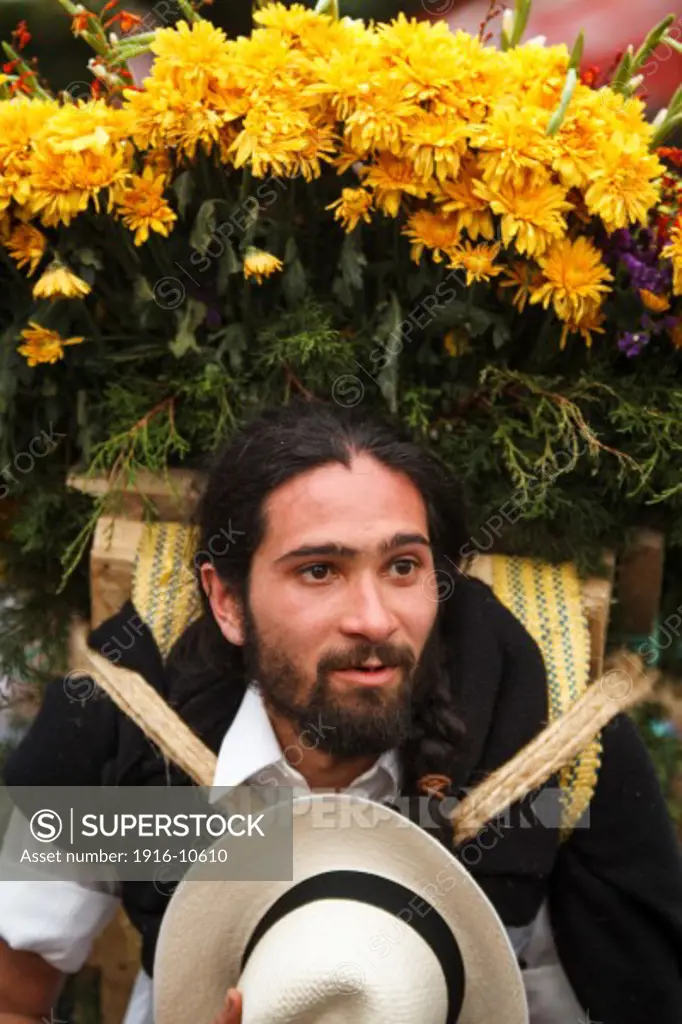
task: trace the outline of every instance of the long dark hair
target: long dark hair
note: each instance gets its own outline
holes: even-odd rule
[[[198,579],[200,566],[209,559],[224,582],[233,589],[244,605],[253,557],[267,531],[266,499],[280,486],[304,472],[336,462],[349,468],[353,457],[362,453],[407,476],[418,490],[425,504],[440,597],[436,629],[446,633],[451,594],[458,583],[461,553],[468,537],[461,485],[435,454],[414,441],[403,425],[358,408],[345,408],[329,401],[294,399],[289,405],[266,410],[238,430],[210,464],[207,484],[195,516],[200,536],[195,564]],[[201,706],[217,706],[201,698],[216,685],[225,704],[236,708],[245,690],[243,650],[227,641],[216,624],[206,596],[199,583],[203,614],[187,631],[170,656],[171,700],[177,708],[195,706],[194,728],[215,746],[221,738],[220,722],[202,720]],[[406,777],[415,781],[431,774],[447,773],[464,741],[464,729],[456,707],[456,683],[442,643],[435,672],[415,707],[412,732],[402,751]]]

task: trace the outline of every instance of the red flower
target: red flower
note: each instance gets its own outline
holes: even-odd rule
[[[115,15],[105,23],[104,27],[108,28],[115,23],[119,23],[122,34],[126,34],[136,27],[143,25],[143,20],[139,16],[127,11],[121,11]]]
[[[601,73],[601,68],[596,65],[590,65],[580,72],[580,77],[581,83],[591,88],[595,87],[595,85]]]
[[[11,32],[12,36],[18,48],[23,49],[31,40],[31,34],[28,32],[26,20],[21,20],[16,29]]]
[[[95,15],[88,11],[84,11],[75,15],[72,20],[71,28],[74,35],[78,35],[88,30],[88,22],[91,18],[95,18]]]
[[[658,156],[663,159],[667,159],[677,167],[682,168],[682,149],[675,147],[658,147],[657,152]]]
[[[26,82],[27,77],[32,78],[33,76],[30,71],[26,71],[21,74],[17,80],[13,81],[10,85],[10,93],[14,95],[20,91],[30,96],[33,92],[32,88]]]

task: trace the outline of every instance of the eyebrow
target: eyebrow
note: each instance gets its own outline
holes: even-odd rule
[[[327,556],[332,555],[344,558],[353,558],[359,554],[358,550],[335,542],[326,542],[320,544],[304,545],[277,558],[274,564],[295,558],[314,556]],[[419,545],[431,548],[429,540],[420,533],[397,532],[392,538],[379,544],[377,551],[380,556],[385,555],[396,549],[410,545]]]

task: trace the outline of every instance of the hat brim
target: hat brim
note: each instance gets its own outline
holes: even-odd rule
[[[322,795],[296,798],[293,822],[293,878],[285,881],[236,881],[207,879],[203,864],[192,864],[169,901],[158,936],[154,966],[154,1024],[211,1024],[223,1005],[227,988],[238,986],[243,954],[255,929],[268,910],[283,894],[305,879],[330,871],[372,872],[414,891],[416,909],[422,900],[434,907],[451,929],[461,953],[466,980],[465,993],[458,1024],[487,1024],[504,1013],[505,1024],[528,1024],[528,1009],[522,977],[509,937],[493,905],[469,873],[439,841],[397,812],[352,794]],[[347,810],[357,808],[371,813],[371,827],[355,826]],[[300,813],[326,800],[323,829],[314,813]],[[230,862],[235,870],[234,843],[230,847]],[[210,849],[217,850],[226,844],[222,837]]]

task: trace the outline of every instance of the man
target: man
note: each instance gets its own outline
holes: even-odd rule
[[[131,603],[92,633],[89,644],[113,661],[142,674],[217,755],[216,786],[285,784],[298,789],[348,789],[385,803],[430,792],[437,776],[439,792],[458,795],[507,760],[539,732],[547,722],[546,678],[539,650],[527,632],[485,586],[454,571],[467,539],[459,487],[439,461],[389,424],[330,403],[299,403],[266,413],[239,432],[214,463],[199,512],[200,539],[196,559],[203,613],[175,642],[165,662],[151,629],[143,624],[127,644],[121,637],[137,611]],[[577,1024],[581,1018],[613,1024],[641,1024],[655,1007],[658,1024],[678,1024],[682,1017],[682,872],[678,850],[651,763],[628,717],[619,715],[603,732],[603,759],[588,825],[562,846],[557,830],[524,822],[499,834],[496,842],[473,840],[456,852],[496,906],[523,967],[533,1024]],[[50,1013],[64,974],[77,969],[120,899],[143,940],[143,969],[127,1022],[151,1024],[151,990],[156,936],[168,897],[149,883],[123,883],[115,893],[36,880],[0,885],[0,1024],[26,1024]],[[34,726],[6,766],[5,781],[11,785],[189,785],[190,779],[155,752],[141,730],[105,699],[70,705],[58,681],[50,687]],[[221,1019],[218,1024],[239,1024],[240,994],[232,992]],[[451,834],[434,815],[434,834],[450,846]]]

